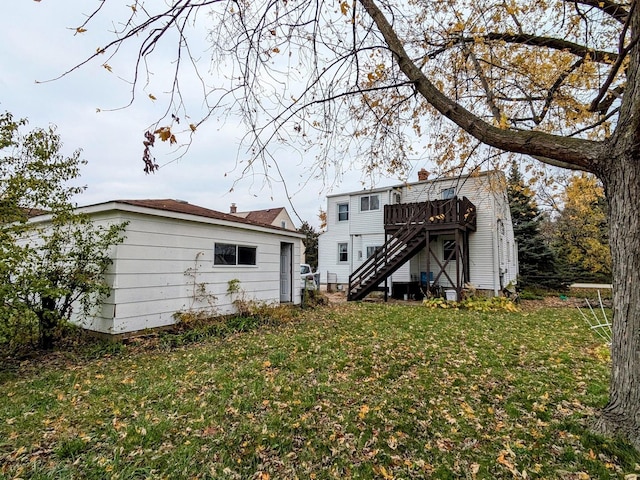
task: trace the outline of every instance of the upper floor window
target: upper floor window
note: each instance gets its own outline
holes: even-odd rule
[[[214,265],[256,265],[257,254],[257,247],[220,243],[216,243],[214,249]]]
[[[379,195],[370,195],[366,196],[360,197],[360,210],[362,211],[379,210],[380,206]]]
[[[282,220],[284,221],[281,221],[281,228],[287,228],[287,224],[286,221]]]
[[[347,203],[340,203],[342,204],[338,204],[338,221],[348,221],[349,217],[349,204]]]
[[[441,199],[445,200],[453,198],[455,195],[455,187],[452,187],[441,190]]]

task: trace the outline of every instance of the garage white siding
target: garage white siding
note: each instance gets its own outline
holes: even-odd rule
[[[115,202],[78,209],[88,214],[93,222],[101,224],[128,222],[123,243],[113,248],[111,255],[113,263],[105,278],[112,291],[100,309],[87,318],[73,317],[73,321],[88,329],[109,334],[123,334],[175,324],[175,313],[183,311],[208,309],[221,315],[235,312],[233,301],[239,298],[274,304],[280,303],[280,257],[283,243],[292,247],[291,274],[291,302],[300,305],[301,298],[299,269],[303,235],[292,231],[248,223],[244,220],[230,221],[127,205]],[[255,248],[256,257],[255,265],[214,265],[214,251],[216,242]],[[227,293],[230,280],[239,280],[240,293],[232,296]],[[203,299],[193,291],[201,285],[205,288],[207,298]]]

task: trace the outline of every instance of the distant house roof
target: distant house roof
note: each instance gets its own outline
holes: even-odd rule
[[[49,213],[49,211],[37,208],[22,208],[23,212],[25,213],[28,218],[30,218]]]
[[[282,207],[278,208],[273,208],[262,210],[258,210],[246,212],[237,212],[236,216],[237,215],[249,220],[264,224],[272,224],[280,214],[286,208]]]

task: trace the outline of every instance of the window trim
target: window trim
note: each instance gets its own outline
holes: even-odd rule
[[[217,267],[254,267],[258,265],[257,252],[257,247],[258,246],[224,242],[215,242],[213,250],[213,265]],[[218,261],[221,254],[216,253],[218,246],[234,247],[234,263],[222,263]],[[244,249],[252,251],[253,263],[240,263],[240,249]]]
[[[441,188],[440,195],[442,200],[446,200],[454,198],[456,195],[455,187],[450,187],[442,189]]]
[[[371,195],[366,195],[360,196],[360,210],[361,212],[372,211],[379,211],[380,209],[380,195],[378,194],[369,194]],[[371,199],[376,197],[377,201],[377,208],[371,208]],[[367,208],[363,208],[363,202],[366,198],[367,200]]]
[[[337,218],[338,222],[342,222],[349,221],[349,203],[347,202],[340,202],[342,203],[337,203]],[[346,207],[346,211],[340,212],[341,207]],[[341,219],[341,215],[346,215],[346,217]]]
[[[338,242],[337,246],[338,248],[338,263],[348,263],[349,259],[349,246],[348,242]],[[342,254],[344,254],[345,258],[344,260],[340,259]],[[344,252],[340,250],[343,245],[344,247]]]
[[[443,251],[443,259],[446,263],[447,259],[452,261],[457,259],[458,251],[455,239],[443,239],[442,245]],[[449,259],[447,253],[447,251],[451,251],[452,250],[454,251],[454,255]],[[452,248],[448,248],[447,245],[452,245]]]
[[[381,247],[381,245],[367,245],[366,248],[366,258],[373,256],[373,255],[377,249]],[[370,248],[371,250],[371,254],[369,254]]]

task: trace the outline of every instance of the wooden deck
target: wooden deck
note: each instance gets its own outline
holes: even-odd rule
[[[384,215],[385,233],[391,234],[398,230],[405,224],[424,225],[427,230],[445,230],[458,229],[468,231],[476,231],[476,208],[471,201],[464,197],[460,198],[455,197],[445,200],[436,200],[424,202],[384,205]]]

